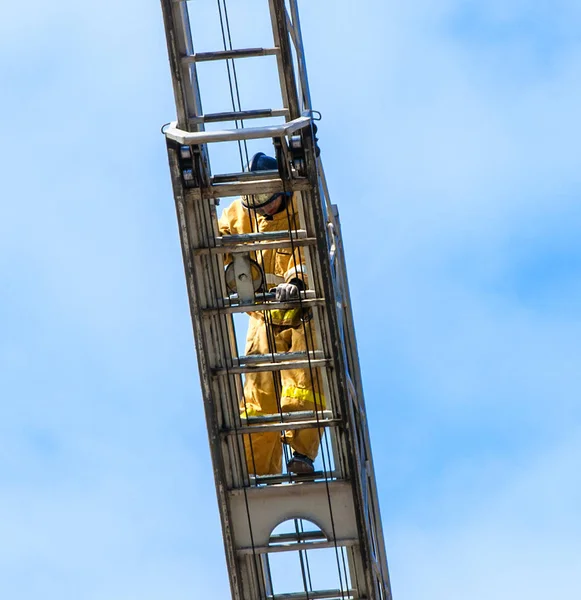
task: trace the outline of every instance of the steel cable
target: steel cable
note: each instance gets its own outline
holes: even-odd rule
[[[234,112],[242,110],[237,76],[235,63],[234,59],[226,59],[226,63],[232,107]],[[226,0],[217,0],[220,23],[224,50],[233,50]],[[244,147],[244,155],[246,158],[246,163],[248,163],[248,152],[246,140],[242,141],[238,140],[238,144],[241,166],[241,170],[244,171],[244,160],[242,148]],[[244,128],[244,121],[240,119],[240,128],[236,119],[235,124],[236,129]]]

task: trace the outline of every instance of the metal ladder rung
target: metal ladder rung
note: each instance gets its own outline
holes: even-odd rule
[[[182,58],[182,62],[187,63],[193,63],[232,59],[243,58],[247,58],[276,55],[279,51],[279,47],[273,47],[271,48],[251,48],[209,52],[201,52],[186,56]]]
[[[189,188],[194,201],[211,198],[218,198],[239,196],[243,195],[290,192],[307,191],[311,189],[309,182],[305,177],[300,179],[293,179],[284,183],[281,179],[269,181],[268,180],[255,182],[254,181],[244,182],[237,181],[232,183],[227,183],[216,185],[212,185],[202,191],[200,188]]]
[[[225,306],[222,308],[211,308],[203,309],[205,316],[213,316],[219,314],[231,314],[255,312],[261,312],[273,310],[288,310],[300,307],[306,309],[318,306],[326,306],[326,300],[318,297],[311,299],[305,299],[300,302],[296,301],[288,302],[278,302],[260,303],[248,305],[237,305]]]
[[[359,596],[356,590],[326,590],[322,591],[316,591],[293,593],[287,593],[270,595],[266,596],[267,600],[356,600]]]
[[[318,419],[320,420],[302,421],[292,421],[281,423],[242,426],[235,429],[224,429],[220,432],[225,436],[236,435],[242,435],[256,433],[273,432],[284,430],[294,430],[292,431],[307,429],[331,427],[336,427],[342,424],[341,419]]]
[[[220,236],[216,238],[216,244],[225,246],[243,243],[270,241],[289,240],[289,230],[282,230],[280,231],[274,231],[254,233],[244,234],[236,234]],[[292,230],[292,239],[302,239],[307,237],[307,231],[301,229],[299,230]]]
[[[296,533],[287,533],[271,535],[270,540],[270,544],[283,543],[290,543],[288,542],[300,543],[306,540],[327,540],[326,536],[320,531],[307,531]]]
[[[275,363],[280,363],[301,360],[324,359],[324,353],[320,350],[315,350],[313,351],[305,351],[267,354],[243,355],[234,360],[232,366],[252,365],[266,363],[270,362]]]
[[[288,238],[278,241],[269,241],[223,246],[206,247],[193,249],[195,254],[212,254],[210,255],[256,252],[284,248],[303,247],[316,244],[316,238],[308,238],[292,239]]]
[[[262,292],[255,294],[256,301],[272,301],[273,303],[276,301],[275,292]],[[305,290],[300,292],[300,297],[303,301],[316,299],[316,294],[314,290]],[[228,297],[222,299],[223,304],[226,306],[230,305],[233,306],[233,303],[238,303],[238,298],[237,294],[233,294]],[[297,301],[293,301],[293,305],[290,307],[296,308]]]
[[[287,552],[305,551],[317,549],[333,548],[336,546],[342,546],[346,547],[358,545],[359,539],[347,539],[345,540],[337,540],[318,542],[311,542],[288,544],[284,545],[266,546],[242,547],[237,550],[239,555],[258,554],[267,554]],[[339,592],[339,596],[332,595],[327,597],[343,600]],[[277,599],[280,597],[277,595]]]
[[[193,117],[189,120],[195,124],[221,122],[238,121],[262,118],[285,117],[289,116],[289,110],[284,108],[282,109],[263,109],[240,111],[214,113]]]
[[[284,474],[262,475],[250,475],[250,482],[254,485],[275,485],[299,482],[306,482],[310,483],[319,481],[332,480],[337,480],[337,473],[334,471],[315,471],[311,473],[301,474],[296,474],[288,473]]]
[[[217,376],[224,376],[238,374],[243,374],[257,372],[272,372],[297,369],[320,368],[330,366],[331,362],[330,359],[316,359],[312,360],[300,360],[284,362],[255,364],[251,364],[239,367],[221,368],[213,369],[213,374]]]
[[[298,544],[282,544],[278,546],[255,546],[248,548],[238,548],[238,554],[243,556],[249,554],[276,554],[280,552],[295,552],[298,550],[319,550],[325,548],[333,548],[336,546],[357,546],[360,540],[352,539],[348,540],[340,540],[324,542],[306,542]],[[336,598],[342,600],[340,591],[338,596],[320,596],[323,598]],[[343,598],[349,598],[348,591]],[[275,597],[279,598],[278,593]],[[310,592],[308,597],[311,598]],[[319,596],[311,596],[315,598]]]
[[[233,182],[280,179],[280,173],[276,170],[266,170],[264,171],[249,171],[232,173],[218,174],[211,177],[210,181],[211,185]]]

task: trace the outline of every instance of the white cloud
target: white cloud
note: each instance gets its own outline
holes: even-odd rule
[[[579,327],[574,264],[568,277],[543,283],[525,270],[555,249],[572,256],[579,182],[579,44],[571,34],[579,8],[568,2],[531,4],[518,1],[470,4],[484,31],[495,31],[535,19],[536,29],[502,41],[474,40],[458,29],[459,1],[394,4],[306,3],[301,8],[315,108],[324,112],[319,135],[333,196],[342,212],[377,466],[396,598],[552,597],[576,599],[578,560],[578,399]],[[228,594],[169,182],[159,125],[174,114],[159,7],[149,10],[140,3],[91,5],[33,3],[25,11],[7,6],[2,24],[0,67],[8,84],[2,100],[6,134],[1,157],[6,173],[0,222],[1,271],[11,290],[3,295],[2,388],[0,513],[11,517],[1,522],[0,593],[16,598],[126,599]],[[549,61],[537,63],[544,27],[561,35]],[[261,45],[258,27],[234,27],[235,44]],[[244,82],[244,103],[262,102],[268,91]],[[243,18],[257,3],[233,5],[231,19]],[[197,14],[194,25],[205,35],[216,31]],[[532,281],[529,297],[516,284]]]

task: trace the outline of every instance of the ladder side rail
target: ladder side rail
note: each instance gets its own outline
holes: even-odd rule
[[[249,483],[242,435],[234,435],[224,439],[222,432],[224,427],[230,426],[235,431],[241,429],[241,419],[239,409],[239,401],[244,395],[241,376],[233,366],[233,360],[237,355],[237,343],[231,314],[220,310],[226,291],[223,258],[218,255],[203,255],[199,256],[200,272],[211,281],[218,282],[218,287],[209,296],[205,309],[209,308],[214,310],[206,328],[205,344],[211,348],[215,343],[215,338],[227,333],[227,338],[220,341],[219,350],[209,363],[211,379],[214,383],[212,405],[218,415],[222,414],[224,418],[218,421],[220,440],[210,439],[212,447],[220,454],[223,468],[216,478],[216,487],[227,492],[224,512],[230,516],[230,526],[234,528],[229,531],[229,540],[224,540],[230,551],[227,557],[229,571],[236,570],[239,575],[236,589],[231,581],[232,592],[235,599],[248,600],[265,597],[266,576],[261,557],[253,553],[247,556],[240,556],[235,540],[235,525],[232,521],[232,513],[229,493],[234,489],[241,489],[244,496]],[[201,187],[199,190],[201,197],[194,206],[198,207],[197,226],[202,228],[202,219],[207,218],[208,214],[200,214],[206,206],[212,219],[210,226],[210,235],[214,238],[218,231],[218,226],[214,200],[208,194],[207,188]],[[248,512],[242,518],[248,520],[250,529],[253,529]],[[218,375],[219,370],[223,370],[227,373],[225,377]],[[215,239],[205,241],[212,244]]]
[[[352,378],[356,404],[356,422],[364,447],[361,453],[361,462],[364,469],[362,474],[366,475],[365,480],[361,482],[362,486],[368,488],[366,496],[368,505],[366,509],[369,531],[373,532],[376,539],[375,545],[379,554],[377,560],[384,586],[391,598],[390,582],[377,489],[365,405],[358,351],[350,295],[344,248],[339,215],[337,205],[331,205],[322,162],[319,158],[318,163],[322,192],[328,211],[329,219],[334,228],[335,235],[334,240],[335,252],[336,278],[342,301],[342,311],[344,340],[348,370],[348,375]]]
[[[345,445],[342,441],[343,434],[341,430],[335,430],[329,433],[335,471],[343,478],[348,478],[347,456],[345,450]],[[330,336],[325,326],[324,311],[329,310],[329,301],[325,298],[323,305],[312,312],[315,325],[315,331],[319,333],[318,340],[320,347],[330,355],[331,350]],[[329,406],[336,418],[341,418],[342,411],[337,399],[336,386],[325,373],[323,380],[323,396],[329,399]],[[319,296],[322,289],[321,279],[317,277],[317,271],[311,259],[310,251],[306,256],[307,273],[313,274],[310,279],[310,286],[315,289],[315,295]],[[299,193],[300,202],[298,204],[301,224],[306,227],[305,203],[310,201],[310,196],[303,199],[302,193]],[[314,235],[315,227],[311,225],[311,235]]]
[[[178,127],[183,130],[195,132],[204,130],[203,123],[194,123],[191,118],[202,116],[203,112],[196,67],[195,63],[185,63],[183,59],[194,54],[194,47],[191,32],[187,1],[161,0],[162,9],[175,101],[176,106]]]
[[[300,22],[298,5],[297,0],[289,0],[291,12],[292,25],[291,36],[294,44],[297,57],[299,79],[301,91],[302,103],[302,114],[310,114],[312,110],[312,105],[310,91],[307,74],[306,61],[306,57],[304,49],[302,33]]]
[[[321,195],[313,140],[305,135],[305,153],[308,177],[313,186],[314,201],[308,204],[314,221],[317,237],[324,296],[327,300],[329,308],[325,315],[328,325],[339,402],[342,416],[345,422],[344,431],[347,453],[347,463],[352,474],[357,475],[361,470],[359,463],[359,454],[357,446],[357,429],[352,404],[347,392],[348,383],[346,378],[347,368],[344,349],[341,338],[339,317],[336,306],[337,298],[336,283],[332,274],[329,256],[329,242],[326,225],[327,221],[326,208]],[[365,579],[366,591],[370,598],[374,588],[371,564],[372,548],[367,534],[364,501],[364,491],[358,476],[351,477],[354,504],[360,539],[360,550],[365,570]]]
[[[358,465],[356,471],[362,496],[361,499],[366,526],[363,531],[367,533],[367,541],[370,552],[371,572],[370,576],[375,582],[374,588],[379,585],[382,590],[382,596],[391,596],[380,516],[378,510],[377,495],[370,450],[369,437],[364,408],[359,365],[353,354],[354,330],[352,316],[350,312],[349,290],[343,281],[346,277],[344,258],[340,235],[340,224],[335,222],[328,196],[328,192],[321,162],[319,162],[321,181],[321,194],[326,205],[328,222],[335,227],[330,243],[332,256],[331,263],[334,278],[339,309],[339,320],[341,341],[344,348],[348,382],[351,415],[355,433],[355,454]],[[359,387],[359,395],[349,379],[352,372]]]
[[[195,267],[210,291],[202,308],[202,313],[206,319],[205,329],[206,333],[205,343],[208,348],[213,348],[212,360],[209,365],[211,379],[214,383],[213,405],[216,411],[217,423],[221,433],[225,430],[237,431],[242,426],[239,408],[239,401],[244,395],[240,369],[235,364],[238,360],[237,342],[232,313],[223,310],[226,291],[223,257],[218,254],[199,252],[200,248],[214,248],[219,229],[216,211],[216,201],[210,196],[208,186],[203,185],[203,177],[199,177],[201,183],[192,206],[194,219],[192,229],[206,230],[206,239],[202,240],[202,245],[193,247],[192,252],[196,260]],[[242,436],[233,436],[223,441],[222,449],[225,478],[222,482],[228,490],[248,485],[248,474],[246,470],[245,454]],[[198,163],[198,169],[203,169],[204,165]],[[224,372],[225,377],[219,375]]]
[[[376,538],[376,545],[378,556],[376,557],[381,574],[382,583],[391,598],[391,588],[383,532],[380,507],[378,497],[373,458],[366,414],[364,397],[360,373],[360,369],[351,303],[347,301],[344,307],[343,315],[345,323],[347,358],[350,365],[350,371],[354,376],[354,383],[360,409],[359,423],[365,448],[365,457],[368,492],[369,513],[370,529]],[[336,221],[338,229],[338,260],[341,274],[340,285],[345,289],[344,298],[350,299],[344,251],[341,235],[340,222],[337,215]]]
[[[360,529],[361,544],[365,549],[365,574],[369,595],[373,598],[372,590],[376,589],[374,573],[375,554],[373,540],[373,527],[369,517],[367,465],[363,444],[358,401],[353,389],[350,378],[349,359],[346,346],[344,326],[344,311],[345,297],[337,279],[337,254],[336,239],[333,243],[333,257],[330,261],[336,296],[336,314],[339,327],[338,336],[343,353],[342,357],[345,369],[346,393],[347,399],[346,418],[351,427],[350,454],[354,465],[353,469],[354,476],[352,480],[354,499],[363,523]]]
[[[201,289],[195,273],[195,258],[191,248],[198,242],[199,230],[191,225],[191,214],[194,201],[183,184],[178,145],[168,140],[167,145],[168,157],[174,194],[190,309],[199,369],[200,381],[208,430],[213,469],[224,543],[232,592],[235,600],[246,600],[240,592],[241,576],[234,547],[233,528],[227,493],[224,483],[227,479],[225,472],[220,440],[219,427],[216,416],[214,383],[210,375],[210,360],[202,310],[205,291]]]
[[[288,121],[298,118],[301,114],[299,106],[296,81],[290,44],[290,36],[286,16],[287,14],[284,0],[269,0],[269,5],[273,30],[274,43],[280,50],[277,56],[280,84],[284,107],[289,109]]]

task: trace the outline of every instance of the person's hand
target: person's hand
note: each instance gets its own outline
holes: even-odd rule
[[[280,283],[275,289],[275,293],[276,301],[281,302],[287,302],[291,300],[295,300],[299,298],[299,290],[298,286],[291,283]]]

